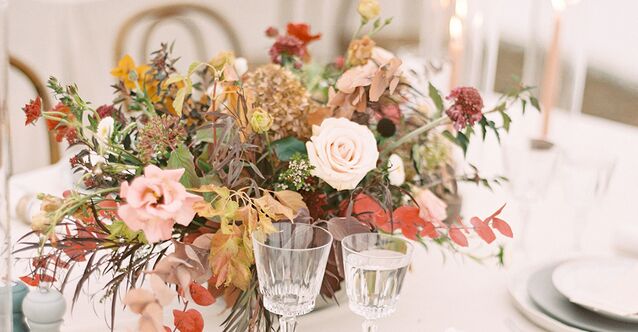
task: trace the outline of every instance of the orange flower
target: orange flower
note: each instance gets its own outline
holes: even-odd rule
[[[303,23],[287,23],[287,34],[295,37],[300,40],[303,44],[305,46],[311,42],[317,40],[321,39],[321,34],[317,34],[313,35],[310,32],[310,25]]]
[[[46,120],[46,124],[49,131],[53,131],[57,142],[61,142],[62,140],[73,128],[71,128],[67,125],[60,122],[60,120],[47,118]],[[69,107],[59,102],[50,112],[55,112],[54,117],[65,120],[68,122],[74,119]]]

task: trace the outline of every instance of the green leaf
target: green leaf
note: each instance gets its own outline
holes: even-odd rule
[[[188,149],[184,144],[180,144],[176,149],[171,152],[167,165],[169,169],[173,169],[184,168],[184,173],[181,178],[180,181],[185,187],[190,188],[194,188],[199,187],[200,183],[199,179],[195,170],[195,166],[193,160],[194,159],[192,155]]]
[[[381,25],[381,20],[382,19],[378,18],[374,21],[373,26],[373,28],[376,29]]]
[[[450,131],[446,130],[442,133],[443,136],[452,142],[452,143],[457,144],[456,138]]]
[[[462,148],[464,155],[466,155],[468,146],[469,145],[469,141],[468,137],[461,132],[458,132],[456,138],[457,144]]]
[[[525,99],[521,99],[522,113],[524,115],[526,110],[527,102]]]
[[[539,111],[541,111],[541,109],[537,98],[533,96],[530,96],[530,102],[534,108],[538,110]]]
[[[503,128],[507,131],[505,132],[509,132],[511,121],[512,121],[508,114],[505,112],[500,112],[501,115],[503,120]]]
[[[304,155],[308,155],[307,154],[305,143],[301,141],[294,137],[288,137],[276,141],[271,144],[278,158],[282,161],[289,161],[295,153],[300,153]]]
[[[435,105],[437,108],[439,115],[444,112],[444,105],[443,100],[438,90],[430,83],[429,84],[429,96],[433,101]]]

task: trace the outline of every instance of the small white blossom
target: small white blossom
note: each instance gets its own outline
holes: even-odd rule
[[[388,163],[388,170],[389,172],[388,176],[389,180],[392,185],[399,186],[404,183],[406,174],[405,173],[404,164],[400,156],[396,154],[392,154],[389,158]]]

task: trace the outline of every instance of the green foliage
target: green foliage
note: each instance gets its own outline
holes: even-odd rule
[[[429,84],[429,96],[432,100],[437,108],[437,112],[436,117],[440,116],[443,113],[444,109],[444,103],[439,91],[430,83]]]
[[[291,160],[293,156],[297,153],[304,155],[308,155],[307,154],[305,143],[296,138],[291,136],[272,142],[272,147],[280,161],[287,161]]]
[[[177,148],[171,152],[167,165],[169,169],[173,169],[184,168],[184,173],[181,178],[180,181],[185,187],[190,188],[194,188],[199,186],[200,182],[196,172],[195,167],[193,160],[193,156],[189,150],[184,144],[180,144]]]

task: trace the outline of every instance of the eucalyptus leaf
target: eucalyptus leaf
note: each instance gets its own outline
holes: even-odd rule
[[[430,97],[433,101],[437,109],[439,114],[441,114],[444,110],[444,105],[443,100],[439,92],[436,87],[434,87],[430,82],[429,84],[429,95]]]

